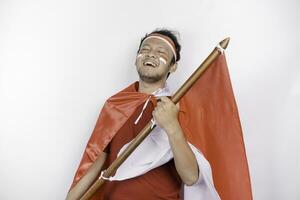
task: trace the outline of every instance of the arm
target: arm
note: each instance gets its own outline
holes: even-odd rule
[[[170,145],[173,152],[175,165],[177,171],[183,182],[187,185],[193,185],[197,181],[199,176],[198,171],[198,167],[196,158],[190,147],[187,142],[180,125],[178,119],[178,115],[179,109],[170,99],[166,97],[162,97],[160,102],[158,102],[157,106],[153,112],[153,115],[156,122],[168,135]]]
[[[103,152],[91,166],[88,170],[87,172],[80,180],[69,192],[66,198],[68,200],[74,200],[78,199],[83,196],[83,195],[88,189],[92,183],[93,183],[103,166],[107,157],[107,153]]]

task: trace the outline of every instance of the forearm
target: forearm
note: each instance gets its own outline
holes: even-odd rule
[[[198,172],[198,166],[196,158],[185,138],[182,130],[178,120],[179,105],[177,102],[176,106],[168,97],[161,97],[158,103],[153,112],[154,120],[156,121],[157,125],[161,127],[167,133],[169,140],[170,145],[173,152],[174,160],[176,169],[183,182],[187,185],[191,185],[195,183],[200,175]]]
[[[187,142],[182,130],[180,124],[176,122],[168,132],[169,141],[173,152],[175,165],[177,171],[183,182],[187,185],[191,185],[195,183],[197,181],[200,174],[198,174],[198,166],[196,158],[190,147]]]
[[[70,191],[68,194],[66,199],[69,200],[76,200],[80,198],[88,189],[97,177],[97,176],[102,168],[107,156],[107,154],[103,152],[89,169],[87,172],[80,180]]]

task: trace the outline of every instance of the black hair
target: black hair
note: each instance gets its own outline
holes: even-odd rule
[[[173,64],[180,60],[180,55],[181,45],[179,43],[174,31],[172,31],[164,28],[162,29],[156,29],[149,34],[147,34],[141,39],[140,44],[138,50],[139,53],[142,44],[145,39],[151,34],[156,33],[161,34],[168,37],[169,38],[174,42],[175,46],[176,56],[176,61],[174,55],[171,62]]]

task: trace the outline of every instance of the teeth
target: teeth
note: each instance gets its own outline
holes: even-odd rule
[[[146,64],[153,65],[151,62],[146,62]]]
[[[144,63],[144,65],[148,65],[155,66],[155,64],[151,62],[148,61]]]

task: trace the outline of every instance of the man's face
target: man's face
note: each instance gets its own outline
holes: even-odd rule
[[[162,40],[155,38],[149,38],[144,41],[141,47],[135,62],[137,71],[139,75],[140,79],[146,82],[151,83],[157,82],[163,79],[165,80],[167,75],[169,71],[176,71],[172,68],[176,66],[174,65],[171,66],[171,62],[173,57],[173,54],[171,48],[167,43]]]

